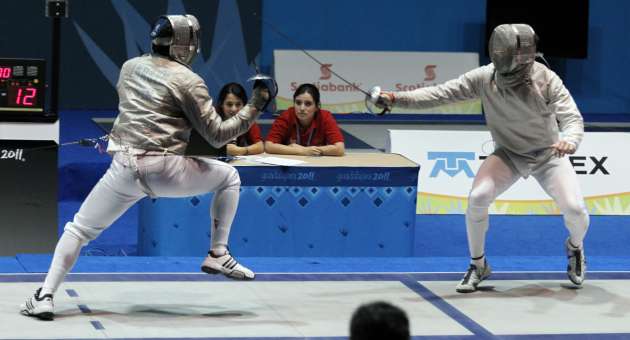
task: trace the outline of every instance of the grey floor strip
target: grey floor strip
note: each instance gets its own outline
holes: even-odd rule
[[[95,329],[98,330],[103,330],[105,329],[103,325],[98,321],[90,321],[90,322]]]
[[[438,296],[423,285],[411,278],[400,281],[410,289],[418,294],[425,300],[460,324],[461,325],[476,336],[476,338],[485,339],[492,339],[494,335],[482,326]]]
[[[82,304],[81,303],[78,307],[82,313],[87,314],[88,314],[92,313],[91,309],[86,305]]]

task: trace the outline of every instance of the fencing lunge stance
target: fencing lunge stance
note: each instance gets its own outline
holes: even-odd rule
[[[67,223],[55,250],[50,268],[42,287],[21,306],[21,313],[45,319],[53,319],[53,296],[76,261],[83,246],[98,236],[130,207],[143,197],[181,197],[215,192],[211,208],[212,223],[210,251],[200,267],[207,273],[220,273],[232,279],[247,280],[254,279],[254,273],[237,262],[228,251],[228,238],[239,200],[240,178],[234,167],[217,160],[182,157],[193,127],[213,146],[220,147],[248,130],[270,99],[266,84],[259,82],[255,83],[253,94],[248,104],[230,119],[222,120],[214,109],[205,83],[189,66],[199,51],[199,23],[193,15],[160,16],[151,33],[153,53],[130,59],[122,66],[117,87],[119,98],[119,113],[109,138],[108,151],[114,156],[109,169],[92,190],[71,222]]]
[[[405,92],[381,92],[376,105],[384,108],[394,106],[423,109],[459,101],[481,98],[487,124],[496,145],[495,151],[484,161],[475,177],[468,199],[466,223],[471,260],[470,267],[456,288],[458,292],[474,292],[479,283],[490,276],[491,270],[485,255],[485,238],[488,227],[488,207],[495,199],[521,177],[533,176],[558,206],[564,217],[564,223],[570,234],[565,244],[568,257],[567,273],[570,280],[577,285],[581,285],[585,277],[585,264],[583,242],[589,223],[589,217],[576,175],[566,155],[575,153],[583,137],[583,119],[573,99],[559,77],[544,65],[536,62],[536,35],[530,26],[523,24],[506,24],[495,27],[489,42],[489,50],[492,63],[475,69],[443,84]]]

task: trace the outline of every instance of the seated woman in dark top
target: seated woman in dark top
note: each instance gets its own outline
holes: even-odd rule
[[[229,119],[241,110],[247,102],[247,96],[243,87],[237,83],[227,83],[220,91],[216,108],[217,113],[224,119]],[[244,134],[239,136],[227,145],[227,154],[233,156],[260,154],[264,151],[264,147],[260,127],[254,122],[249,130]]]

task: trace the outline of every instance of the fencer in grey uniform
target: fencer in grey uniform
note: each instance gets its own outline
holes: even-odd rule
[[[589,217],[576,175],[566,155],[575,153],[583,137],[583,119],[569,92],[555,73],[542,64],[536,62],[536,36],[532,28],[525,24],[504,24],[495,28],[489,42],[489,50],[492,63],[472,70],[455,79],[440,85],[402,92],[382,92],[377,105],[383,107],[390,106],[423,109],[454,102],[481,98],[487,124],[496,146],[494,153],[484,160],[475,178],[468,199],[466,222],[471,262],[469,269],[456,288],[457,292],[471,292],[476,290],[479,283],[490,275],[491,271],[485,256],[485,235],[488,228],[488,207],[495,199],[521,177],[533,176],[558,206],[563,215],[569,236],[565,243],[569,264],[567,268],[568,277],[575,285],[581,285],[585,276],[585,266],[583,242],[589,223]]]
[[[249,129],[270,99],[268,91],[262,83],[255,84],[251,101],[231,119],[222,120],[213,107],[212,99],[204,82],[189,66],[199,51],[199,23],[193,15],[162,16],[155,24],[151,33],[153,53],[130,59],[122,66],[117,87],[119,98],[119,113],[109,137],[108,152],[114,156],[110,167],[89,194],[72,221],[67,224],[55,250],[50,268],[42,287],[20,307],[23,314],[46,319],[53,319],[53,296],[78,257],[82,247],[97,237],[130,207],[143,197],[182,197],[214,192],[211,208],[212,221],[210,250],[201,267],[207,273],[220,273],[232,279],[247,280],[254,279],[254,273],[234,259],[228,251],[227,246],[231,225],[238,206],[240,182],[238,172],[230,165],[217,160],[183,156],[192,128],[196,129],[213,146],[220,147]]]

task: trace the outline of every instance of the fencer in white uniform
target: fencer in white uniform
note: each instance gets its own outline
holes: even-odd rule
[[[231,225],[236,212],[239,198],[240,178],[234,167],[218,160],[183,156],[192,128],[196,129],[213,146],[220,147],[248,130],[269,101],[269,92],[264,83],[256,83],[250,102],[231,119],[222,120],[213,107],[212,99],[204,82],[189,66],[199,51],[199,23],[193,15],[162,16],[156,23],[151,33],[153,53],[130,59],[122,66],[117,87],[119,98],[119,113],[109,137],[108,150],[114,157],[109,169],[91,191],[72,221],[67,224],[55,250],[50,268],[42,287],[21,306],[21,313],[45,319],[53,319],[53,296],[78,257],[82,247],[97,237],[129,208],[143,197],[182,197],[214,192],[213,200],[210,211],[212,218],[210,251],[200,267],[206,273],[220,273],[232,279],[245,280],[254,279],[254,273],[233,258],[227,248]]]
[[[555,73],[542,64],[535,62],[536,52],[536,35],[528,24],[506,24],[495,27],[489,42],[489,52],[492,63],[472,70],[455,79],[440,85],[401,92],[381,92],[377,105],[381,107],[392,106],[423,109],[455,102],[481,98],[487,124],[496,146],[494,152],[485,159],[475,177],[468,199],[466,223],[471,261],[469,269],[456,288],[457,292],[474,292],[481,281],[489,277],[491,270],[485,255],[485,235],[488,228],[488,208],[491,203],[521,177],[533,176],[558,206],[564,217],[564,223],[569,232],[569,236],[565,243],[569,263],[567,269],[569,279],[576,285],[582,285],[586,271],[583,247],[583,242],[589,223],[589,217],[576,175],[566,155],[575,153],[583,137],[583,119],[569,92]]]

